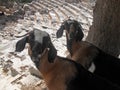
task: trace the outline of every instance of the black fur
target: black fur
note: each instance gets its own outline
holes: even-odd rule
[[[24,50],[26,43],[30,43],[34,41],[33,38],[34,40],[33,32],[32,30],[29,34],[29,36],[26,36],[18,41],[16,44],[16,50],[14,51],[19,52],[20,52]],[[31,38],[31,36],[32,36],[32,37]],[[31,40],[31,41],[30,42],[30,40]]]
[[[55,59],[57,52],[52,43],[51,42],[50,36],[49,36],[47,32],[42,31],[35,29],[35,30],[30,32],[29,35],[20,40],[16,43],[16,50],[14,51],[20,52],[24,50],[26,43],[29,43],[32,53],[32,55],[30,56],[32,60],[36,65],[37,67],[39,63],[40,56],[44,50],[46,48],[50,48],[48,55],[48,58],[49,62],[53,62],[54,58]],[[37,36],[36,37],[35,32],[37,32]],[[34,39],[38,38],[37,39],[37,40]],[[42,40],[39,40],[40,39]]]
[[[57,51],[51,43],[50,48],[50,49],[48,53],[48,58],[49,62],[53,62],[53,61],[55,58],[57,54]]]
[[[17,42],[16,45],[16,50],[14,51],[19,52],[20,52],[24,50],[25,46],[28,41],[28,37],[27,36]]]
[[[72,53],[71,49],[72,43],[74,39],[77,41],[81,41],[84,36],[83,32],[82,31],[82,27],[78,21],[69,19],[65,21],[64,21],[57,32],[56,33],[57,38],[60,38],[63,34],[63,30],[66,30],[69,34],[70,38],[67,37],[67,48],[71,55],[72,55]],[[75,32],[71,32],[70,29],[71,27],[74,31]]]
[[[120,85],[120,59],[117,58],[113,56],[108,54],[97,48],[99,51],[99,53],[93,60],[94,63],[96,68],[94,72],[94,74],[96,74],[109,80],[112,81],[112,82],[117,84]]]
[[[43,52],[45,48],[49,48],[50,49],[48,53],[48,61],[52,63],[55,58],[57,54],[57,50],[55,48],[52,43],[49,35],[47,36],[49,37],[44,37],[43,42],[42,52]]]
[[[69,20],[64,21],[58,30],[56,34],[57,38],[60,38],[63,34],[64,29],[65,30],[69,32],[71,34],[72,34],[70,31],[70,27],[74,27],[73,28],[75,31],[75,33],[73,33],[77,35],[75,35],[76,37],[75,36],[76,40],[77,41],[81,41],[84,36],[83,32],[82,31],[82,27],[79,22],[78,22],[75,20],[67,19]],[[74,36],[74,35],[70,35],[73,36]],[[72,36],[71,38],[73,38]]]
[[[59,29],[56,34],[57,38],[58,38],[62,37],[64,29],[65,29],[64,25],[61,25]]]
[[[62,62],[64,63],[65,61],[69,63],[66,64],[73,64],[75,67],[77,71],[78,72],[74,72],[75,74],[75,76],[67,79],[66,80],[67,89],[65,90],[120,90],[120,87],[117,85],[106,79],[96,75],[83,68],[81,65],[73,61],[66,58],[59,57]],[[70,67],[65,67],[68,68]]]
[[[84,36],[84,34],[83,34],[81,25],[79,24],[77,28],[78,34],[76,31],[76,41],[81,41]]]

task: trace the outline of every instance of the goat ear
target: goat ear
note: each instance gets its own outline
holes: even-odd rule
[[[26,44],[28,41],[28,37],[24,37],[23,39],[19,40],[16,44],[16,50],[14,51],[19,52],[23,51],[23,49],[24,49]]]
[[[57,54],[57,51],[53,45],[51,43],[50,48],[50,49],[48,53],[48,61],[51,63],[53,63]]]
[[[63,34],[64,28],[65,30],[64,25],[61,25],[59,29],[56,34],[57,38],[60,38]]]
[[[84,34],[83,34],[81,25],[79,25],[77,30],[76,37],[76,41],[81,41],[84,36]]]

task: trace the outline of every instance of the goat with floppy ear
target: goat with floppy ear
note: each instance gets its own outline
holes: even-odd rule
[[[20,52],[24,50],[22,49],[24,49],[26,44],[28,41],[28,36],[25,37],[17,42],[16,45],[16,50],[14,51]]]
[[[77,41],[76,38],[77,40],[76,36],[77,38],[76,34],[76,30],[74,30],[78,27],[75,21],[73,20],[66,20],[68,21],[64,21],[68,24],[64,24],[64,25],[66,32],[67,44],[67,48],[70,53],[71,59],[75,61],[76,61],[81,64],[87,69],[90,67],[91,63],[94,63],[95,67],[94,74],[96,74],[109,80],[116,84],[120,85],[120,59],[117,58],[101,50],[92,44],[88,42],[84,41],[83,42],[81,38],[80,38],[81,40],[82,41]],[[60,31],[59,32],[60,28],[57,33],[57,35],[58,35]],[[61,26],[63,27],[63,23]],[[80,35],[81,35],[82,34],[77,34]],[[74,24],[76,24],[76,27],[75,25]],[[75,26],[71,26],[73,25]],[[78,36],[80,37],[82,36]],[[71,28],[72,27],[72,30]],[[68,37],[69,36],[71,37]]]
[[[43,31],[36,29],[35,30],[30,32],[29,35],[28,35],[21,39],[16,43],[16,50],[14,51],[18,52],[22,52],[20,51],[24,50],[26,43],[30,44],[29,45],[28,52],[33,62],[35,62],[37,65],[39,63],[39,59],[41,55],[41,54],[46,47],[48,47],[49,48],[53,46],[51,42],[50,42],[50,38],[48,34],[44,31]],[[53,53],[54,51],[56,53],[54,49],[56,49],[54,47],[50,49],[49,54],[48,60],[55,58],[52,56],[54,56]],[[48,40],[49,42],[47,42]]]
[[[69,51],[70,55],[66,57],[73,59],[72,60],[76,61],[81,64],[87,69],[89,68],[91,60],[87,61],[84,59],[85,60],[81,59],[84,57],[80,55],[83,54],[78,51],[82,51],[78,49],[82,49],[83,44],[82,46],[81,44],[80,46],[79,41],[81,41],[84,36],[83,31],[82,33],[82,28],[80,24],[80,23],[75,20],[67,19],[69,20],[64,21],[60,27],[56,34],[57,38],[60,38],[63,34],[64,29],[66,32],[67,47],[68,51]],[[84,53],[88,53],[88,52],[82,52]],[[87,54],[88,56],[90,55],[88,54]],[[90,53],[92,52],[89,52],[89,54]]]
[[[105,79],[95,75],[91,73],[85,69],[79,64],[73,61],[66,58],[61,57],[57,56],[56,51],[56,50],[52,53],[55,53],[50,55],[56,58],[54,58],[49,60],[48,57],[49,59],[49,52],[53,46],[49,48],[47,47],[44,49],[42,54],[41,55],[40,60],[38,66],[37,66],[39,70],[43,76],[43,80],[44,79],[49,90],[120,90],[120,87],[115,84],[114,84],[109,81]]]
[[[57,38],[58,38],[62,37],[64,29],[65,31],[66,29],[66,33],[73,32],[74,33],[76,37],[75,36],[76,40],[77,41],[81,41],[84,36],[83,31],[82,33],[82,28],[80,24],[80,23],[75,20],[67,19],[69,20],[64,21],[60,27],[56,34]],[[70,36],[67,36],[67,40],[69,38],[70,40]],[[76,31],[73,31],[74,30]],[[71,33],[71,35],[72,35],[72,34]]]

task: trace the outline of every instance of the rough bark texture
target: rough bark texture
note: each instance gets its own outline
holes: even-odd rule
[[[96,5],[94,9],[94,13],[93,18],[94,16],[93,23],[93,24],[90,29],[87,39],[87,41],[92,42],[92,43],[100,48],[106,52],[107,52],[115,56],[118,56],[120,53],[120,0],[97,0]]]

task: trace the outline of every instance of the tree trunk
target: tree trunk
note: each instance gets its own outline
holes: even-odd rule
[[[110,54],[118,57],[118,56],[120,53],[120,0],[97,0],[94,10],[93,20],[93,24],[90,28],[90,30],[88,34],[88,36],[86,40],[92,43],[103,50],[104,51]]]

